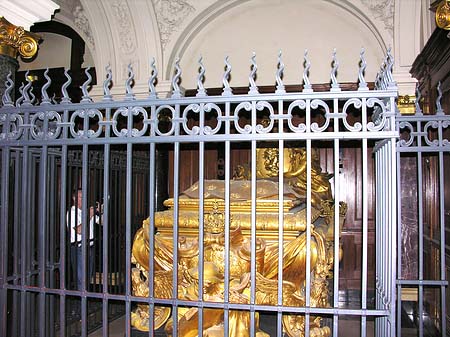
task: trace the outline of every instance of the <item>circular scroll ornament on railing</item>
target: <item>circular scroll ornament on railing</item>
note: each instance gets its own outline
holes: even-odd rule
[[[31,124],[32,126],[30,130],[32,137],[39,140],[46,139],[55,139],[59,136],[61,129],[60,122],[61,124],[61,117],[59,113],[55,111],[45,111],[34,114],[31,118]],[[47,130],[45,133],[44,127],[47,122]]]
[[[320,107],[319,106],[324,108],[325,112],[324,116],[325,120],[323,125],[319,126],[317,122],[313,122],[311,125],[311,131],[314,132],[321,132],[325,131],[328,127],[330,122],[330,118],[329,116],[330,114],[329,107],[323,100],[315,99],[313,100],[312,100],[310,105],[311,109],[317,109]]]
[[[185,132],[189,135],[199,135],[200,133],[200,127],[195,125],[194,125],[191,130],[188,126],[188,113],[192,111],[193,112],[197,114],[201,113],[200,112],[200,105],[198,104],[190,104],[183,110],[182,117],[182,126]]]
[[[426,123],[424,127],[424,139],[425,143],[429,146],[438,146],[439,144],[439,139],[431,139],[428,137],[432,134],[430,128],[439,131],[439,122],[437,121],[430,121]]]
[[[258,101],[255,106],[257,111],[264,111],[265,109],[269,110],[269,122],[267,126],[266,127],[260,123],[256,125],[255,129],[257,133],[269,133],[273,128],[274,124],[275,114],[272,106],[266,101]]]
[[[216,112],[217,116],[216,118],[217,122],[216,126],[214,128],[208,125],[207,124],[204,128],[204,134],[207,135],[211,135],[215,134],[220,131],[223,115],[221,110],[220,107],[213,103],[208,103],[204,105],[204,111],[207,113],[214,111]]]
[[[0,139],[5,140],[16,140],[20,138],[22,134],[23,130],[21,126],[23,125],[23,119],[20,114],[16,113],[0,113],[0,124],[2,131],[0,134]],[[9,117],[9,123],[6,122]],[[6,129],[8,123],[8,131]]]
[[[242,134],[249,134],[252,132],[252,128],[251,124],[247,124],[242,127],[239,124],[239,113],[242,109],[243,110],[250,112],[252,111],[252,105],[251,103],[247,101],[248,102],[242,102],[235,108],[234,113],[234,124],[237,131]]]
[[[182,125],[185,132],[189,135],[198,135],[202,134],[207,135],[211,135],[215,134],[220,130],[222,118],[222,112],[220,108],[216,104],[212,103],[207,103],[205,104],[191,104],[186,107],[183,111],[182,116]],[[206,120],[206,113],[213,111],[215,111],[217,115],[217,125],[213,128],[203,123],[203,129],[199,126],[193,126],[191,130],[188,125],[188,113],[191,111],[201,116],[203,111],[203,119]]]
[[[301,133],[305,132],[307,128],[305,123],[299,123],[299,125],[295,126],[292,122],[293,117],[292,113],[293,109],[298,107],[301,110],[305,110],[307,105],[305,100],[295,100],[289,105],[287,113],[288,119],[287,118],[289,129],[292,131],[297,133]],[[306,115],[306,110],[305,112]]]
[[[173,134],[175,130],[175,123],[179,121],[176,118],[176,112],[175,108],[169,105],[162,105],[157,108],[155,112],[156,118],[156,124],[155,131],[157,135],[162,136],[169,136]],[[164,116],[165,119],[171,122],[171,127],[167,132],[163,132],[159,129],[159,125],[161,118],[161,113],[166,109],[170,112],[171,116]]]
[[[136,107],[135,108],[121,107],[114,112],[112,119],[113,122],[112,127],[113,132],[116,136],[121,137],[127,137],[128,133],[128,118],[132,118],[133,115],[135,115],[139,114],[139,112],[135,113],[133,113],[133,111]],[[127,127],[119,130],[117,126],[119,124],[117,119],[121,116],[126,117],[127,119]],[[129,131],[132,135],[133,130]]]
[[[70,120],[70,131],[71,135],[75,138],[96,138],[102,133],[102,128],[100,127],[96,130],[89,129],[85,130],[84,129],[76,131],[75,128],[75,119],[78,117],[84,120],[87,119],[92,119],[97,117],[100,122],[103,118],[101,113],[98,109],[90,108],[92,109],[85,109],[75,110],[73,114],[71,115]],[[83,127],[85,124],[83,121]],[[87,124],[89,125],[89,121]],[[98,123],[95,124],[98,125]],[[113,126],[114,128],[114,123]]]
[[[385,103],[381,100],[377,98],[369,98],[366,102],[366,106],[370,108],[374,108],[374,111],[372,119],[373,121],[367,123],[367,130],[376,132],[381,130],[385,127],[386,123],[386,107]]]
[[[357,98],[353,98],[346,101],[342,109],[343,121],[343,123],[346,129],[351,132],[358,132],[362,130],[362,126],[361,122],[356,122],[352,125],[349,124],[347,120],[347,115],[348,117],[347,111],[350,106],[354,106],[356,109],[361,110],[362,104],[362,100]]]
[[[131,132],[131,136],[134,137],[138,137],[142,136],[146,133],[147,129],[148,121],[148,114],[145,108],[138,106],[137,106],[130,109],[131,115],[129,118],[133,118],[131,117],[136,116],[142,115],[143,125],[142,129],[132,128]]]
[[[413,134],[414,130],[414,129],[413,125],[409,122],[403,121],[398,124],[399,130],[399,131],[407,129],[408,130],[407,135],[408,133],[408,138],[400,138],[396,145],[399,147],[407,147],[411,146],[415,138]],[[400,132],[400,136],[404,135],[402,134],[404,133]]]

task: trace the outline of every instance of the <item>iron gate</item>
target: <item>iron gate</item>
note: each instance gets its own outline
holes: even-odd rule
[[[181,70],[176,60],[170,98],[159,98],[154,87],[157,72],[153,61],[148,98],[137,100],[132,91],[133,70],[129,67],[125,98],[114,101],[109,91],[112,79],[111,69],[107,68],[103,100],[94,103],[87,92],[91,77],[82,85],[83,100],[72,104],[65,90],[72,80],[67,72],[61,102],[52,102],[46,91],[51,82],[49,76],[42,90],[42,102],[34,102],[30,82],[23,88],[21,97],[13,103],[9,95],[15,85],[9,79],[0,112],[2,160],[1,227],[1,301],[2,335],[35,336],[70,336],[68,318],[72,303],[76,305],[81,322],[79,334],[86,337],[92,330],[92,307],[101,307],[101,334],[108,337],[111,306],[119,303],[124,309],[124,334],[132,336],[132,314],[140,306],[148,316],[149,336],[153,335],[161,310],[174,319],[166,328],[173,336],[181,335],[189,314],[196,317],[193,329],[199,334],[211,328],[223,330],[224,335],[234,335],[234,318],[239,314],[249,331],[242,329],[252,337],[267,323],[259,317],[272,317],[274,334],[292,336],[330,334],[337,336],[346,318],[356,320],[361,335],[394,336],[396,327],[396,271],[397,219],[395,143],[397,138],[395,104],[397,89],[392,77],[393,59],[388,51],[373,89],[369,89],[364,77],[365,61],[361,51],[358,87],[354,90],[342,90],[336,78],[339,60],[333,52],[330,89],[323,92],[314,91],[309,81],[310,64],[306,52],[302,91],[287,93],[282,80],[284,68],[280,53],[275,77],[277,84],[275,93],[261,94],[255,82],[257,68],[256,55],[252,57],[248,94],[234,95],[228,81],[232,68],[226,57],[222,95],[208,96],[203,84],[205,69],[199,60],[198,90],[195,97],[183,97],[179,85]],[[346,188],[340,184],[339,164],[341,149],[349,142],[356,142],[361,147],[362,165],[362,251],[361,297],[358,307],[340,307],[339,290],[340,230],[341,192]],[[248,188],[248,227],[244,240],[248,246],[247,288],[237,295],[241,302],[233,298],[231,251],[234,215],[232,207],[232,151],[242,143],[250,149],[246,180]],[[180,188],[180,173],[186,168],[179,158],[186,144],[198,148],[198,168],[191,174],[198,178],[196,190],[198,229],[197,237],[198,249],[194,298],[181,293],[179,263],[185,237],[180,235],[189,222],[181,222],[184,202]],[[162,144],[168,147],[171,157],[172,224],[168,236],[172,249],[165,288],[170,289],[168,297],[159,296],[161,271],[156,268],[160,245],[156,219],[160,215],[155,206],[156,148]],[[266,180],[278,186],[274,198],[276,225],[271,243],[275,279],[261,273],[261,266],[257,259],[261,246],[260,236],[265,227],[261,225],[257,164],[257,149],[275,149],[276,156],[267,165],[275,165],[278,173]],[[101,265],[98,279],[91,276],[89,259],[91,234],[88,226],[81,226],[81,241],[70,242],[68,211],[77,205],[72,190],[81,186],[81,218],[83,223],[89,223],[91,206],[97,201],[102,204],[99,234]],[[223,291],[217,294],[221,300],[203,294],[211,284],[206,268],[209,262],[205,252],[212,239],[205,219],[211,215],[219,217],[223,226],[219,234],[223,239]],[[303,203],[295,205],[304,216],[302,222],[293,222],[294,236],[286,217],[284,187],[289,177],[285,175],[285,148],[301,158],[304,172],[297,177],[303,185],[302,195],[296,194]],[[316,179],[326,178],[316,166],[314,148],[330,148],[333,176],[331,187],[333,197],[328,205],[330,223],[326,224],[315,216]],[[142,219],[133,218],[139,210],[149,218],[144,236],[148,237],[147,265],[142,266],[148,271],[148,296],[136,296],[132,260],[133,236]],[[223,209],[207,209],[209,200],[205,195],[210,179],[205,169],[208,159],[205,149],[211,144],[221,144],[224,154]],[[376,279],[373,285],[368,278],[368,214],[371,207],[368,200],[368,153],[373,145],[375,150],[376,184]],[[294,271],[304,276],[305,282],[286,296],[285,290],[293,286],[283,268],[293,255],[286,255],[290,247],[286,240],[287,235],[303,244],[304,263]],[[70,285],[69,245],[81,245],[81,284],[76,287]],[[117,248],[109,244],[118,205],[124,209],[124,234]],[[122,163],[125,170],[121,188],[112,189],[112,164],[116,150],[123,151]],[[116,248],[123,251],[123,278],[113,275],[108,258]],[[325,256],[329,264],[326,270],[319,270],[316,257],[326,235],[332,235]],[[102,153],[101,172],[94,185],[90,159],[94,153]],[[79,178],[71,179],[70,156],[75,153],[80,154]],[[261,299],[260,280],[269,282],[274,290],[269,300]],[[222,322],[216,326],[206,326],[215,310],[220,310]],[[147,159],[137,175],[135,165],[143,152]],[[368,300],[369,288],[376,289],[374,305]],[[298,301],[296,305],[285,305],[286,298]],[[318,229],[327,224],[327,231]],[[109,203],[115,197],[116,205]]]

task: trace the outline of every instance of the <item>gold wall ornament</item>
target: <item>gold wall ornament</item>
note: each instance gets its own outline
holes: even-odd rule
[[[197,301],[200,295],[203,301],[225,303],[225,259],[229,257],[229,303],[249,304],[251,289],[251,259],[255,259],[256,268],[255,289],[255,302],[259,305],[278,305],[278,263],[282,260],[282,305],[301,307],[306,305],[305,293],[307,248],[306,179],[306,149],[285,149],[284,155],[283,218],[283,257],[279,259],[279,220],[278,149],[257,149],[257,193],[255,202],[251,200],[251,181],[245,179],[245,175],[238,175],[238,179],[230,181],[229,251],[225,251],[225,182],[220,180],[204,180],[203,223],[204,227],[203,248],[203,289],[199,290],[199,198],[199,187],[197,183],[182,193],[178,200],[178,241],[173,241],[174,199],[168,199],[164,203],[168,210],[156,212],[153,219],[146,219],[134,238],[132,250],[132,283],[133,295],[144,297],[152,296],[159,299],[173,299],[173,251],[177,250],[178,259],[176,263],[178,270],[177,288],[178,300]],[[312,154],[312,180],[310,260],[310,305],[314,307],[329,307],[329,293],[328,281],[332,276],[334,260],[334,202],[331,196],[330,175],[320,170],[318,152]],[[198,308],[178,307],[178,318],[171,317],[171,307],[154,306],[154,328],[164,327],[168,336],[172,336],[173,326],[177,325],[179,336],[198,337]],[[203,336],[224,336],[223,309],[203,308]],[[246,311],[229,310],[229,337],[249,336],[250,326],[250,313]],[[305,324],[303,315],[286,315],[282,319],[283,331],[290,337],[304,337]],[[149,306],[140,303],[132,313],[131,323],[136,329],[148,332]],[[332,330],[322,324],[321,317],[312,316],[310,320],[310,336],[323,337],[330,336]],[[256,251],[253,257],[251,247],[251,211],[254,204],[256,208]],[[153,284],[154,294],[149,294],[148,270],[151,262],[154,270]],[[259,326],[259,314],[255,313],[255,330],[258,337],[269,337]],[[153,260],[150,262],[149,233],[155,227]],[[346,204],[341,202],[339,212],[340,226],[342,227],[346,211]]]
[[[0,16],[0,54],[5,55],[11,57],[15,59],[18,55],[26,59],[32,58],[36,53],[38,49],[38,43],[40,39],[41,39],[39,35],[26,31],[20,26],[16,26],[12,24],[2,16]]]
[[[449,30],[450,30],[450,1],[448,0],[443,0],[438,6],[436,10],[435,17],[437,26],[442,29]]]

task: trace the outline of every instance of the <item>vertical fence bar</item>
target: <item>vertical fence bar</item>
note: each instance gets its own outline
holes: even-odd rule
[[[47,207],[46,203],[47,199],[47,183],[48,161],[48,147],[44,145],[41,150],[40,164],[39,169],[39,202],[38,200],[39,214],[38,224],[39,232],[38,236],[39,238],[39,337],[46,337],[45,326],[46,328],[45,319],[46,318],[45,305],[46,297],[43,291],[45,287],[46,263],[46,252],[47,216],[46,211]]]
[[[334,190],[334,249],[333,258],[334,262],[333,269],[333,308],[339,308],[339,273],[340,237],[340,166],[339,168],[340,160],[340,143],[339,139],[334,139],[333,144]],[[337,314],[333,314],[333,337],[337,337],[339,327],[338,316]],[[335,132],[339,132],[339,118],[333,118],[333,128]],[[339,114],[339,104],[338,100],[334,100],[333,105],[333,111],[335,114]]]
[[[82,187],[82,229],[81,248],[82,246],[81,259],[82,272],[81,279],[82,280],[81,289],[77,289],[81,292],[81,333],[82,337],[87,337],[87,302],[86,293],[87,289],[86,284],[88,272],[87,269],[86,260],[88,255],[88,251],[90,227],[90,213],[88,203],[88,188],[89,150],[87,144],[82,144],[82,167],[81,171]],[[88,128],[87,123],[88,118],[85,118],[84,125],[86,131]],[[77,265],[81,262],[77,260]],[[78,204],[75,208],[80,206]],[[74,213],[77,215],[78,212]]]
[[[109,244],[108,246],[110,229],[110,183],[110,144],[106,143],[104,146],[103,179],[103,212],[101,220],[102,224],[102,291],[103,295],[102,304],[102,336],[105,337],[109,336],[108,309],[109,302],[107,297],[108,293],[108,274],[110,273],[109,266]],[[110,138],[110,125],[105,125],[105,137]],[[106,120],[109,121],[111,117],[111,109],[107,108],[105,111]]]
[[[398,279],[402,279],[402,256],[401,252],[402,246],[401,238],[402,222],[402,200],[401,177],[402,174],[401,169],[401,152],[397,151],[396,155],[397,167],[397,196],[398,194],[397,203],[397,265],[397,275]],[[402,335],[401,326],[402,318],[401,320],[402,294],[402,288],[401,284],[397,284],[397,324],[396,335],[399,337]]]
[[[156,165],[156,146],[153,141],[150,145],[149,168],[150,172],[149,179],[149,231],[149,256],[148,275],[149,297],[149,337],[153,336],[154,332],[154,305],[150,301],[154,300],[155,295],[154,294],[154,234],[155,222],[154,218],[155,214],[155,177],[157,173],[155,169]],[[154,132],[152,129],[152,136],[154,136]],[[154,106],[152,106],[152,113],[154,109]]]
[[[59,267],[60,275],[59,285],[60,289],[66,289],[66,250],[66,230],[69,226],[67,215],[66,195],[67,197],[67,181],[68,177],[67,172],[67,160],[68,150],[67,145],[62,145],[61,154],[61,171],[60,194],[60,215],[59,219],[60,223],[60,235],[59,239],[60,245]],[[66,297],[64,293],[60,297],[59,319],[60,333],[60,337],[65,336],[66,324]],[[68,111],[64,109],[64,121],[67,121],[68,115]],[[63,136],[67,139],[68,130],[64,127]],[[70,244],[70,233],[68,240]]]
[[[198,298],[200,305],[198,308],[198,334],[203,336],[203,303],[204,299],[203,295],[204,283],[203,275],[204,267],[204,163],[205,165],[204,158],[205,145],[202,140],[199,144],[199,181],[198,179],[199,187],[199,215],[198,238],[199,255],[198,258]],[[200,132],[203,133],[204,127],[204,106],[203,102],[200,106],[200,113],[199,122]]]
[[[20,216],[19,212],[20,206],[19,200],[21,168],[20,161],[20,153],[19,149],[14,151],[15,157],[13,161],[14,165],[14,195],[13,230],[13,240],[12,249],[14,257],[13,258],[13,284],[17,285],[19,281],[19,275],[18,271],[20,258],[19,249],[20,240],[19,239],[19,230]],[[15,317],[18,313],[18,300],[19,292],[14,291],[13,296],[13,307],[12,312]],[[18,319],[14,319],[12,323],[12,335],[17,337],[18,329]]]
[[[174,145],[174,167],[173,194],[174,202],[173,217],[174,221],[173,228],[173,241],[174,245],[173,256],[173,263],[172,298],[175,299],[172,309],[173,325],[172,337],[178,337],[178,291],[177,287],[178,283],[178,243],[179,221],[179,174],[180,144],[177,140]],[[175,108],[175,118],[179,118],[180,114],[180,105],[176,103]],[[175,128],[175,135],[179,135],[180,128],[178,123]]]
[[[250,274],[251,278],[250,301],[250,336],[253,337],[256,335],[255,326],[255,309],[254,309],[256,293],[256,205],[257,194],[256,181],[256,140],[252,140],[251,143],[251,256],[251,267]],[[256,117],[255,100],[252,103],[252,129],[255,130],[256,121]]]
[[[340,229],[339,214],[340,209],[339,205],[340,191],[340,179],[339,160],[340,146],[339,141],[340,140],[336,139],[333,141],[334,145],[333,153],[334,161],[334,199],[335,197],[334,206],[334,252],[333,281],[333,308],[339,308],[339,268],[340,260],[339,262],[340,240],[339,241]],[[338,319],[338,315],[334,313],[333,318],[333,337],[337,337],[339,324]],[[335,131],[338,126],[338,121],[336,118],[334,121],[334,125]]]
[[[9,173],[10,150],[9,147],[2,147],[2,170],[1,174],[2,176],[1,207],[1,211],[0,238],[8,238],[8,213],[9,201],[8,199],[9,195],[8,191]],[[0,318],[3,323],[0,328],[1,336],[7,336],[7,290],[6,286],[8,255],[8,240],[4,239],[1,245],[0,268]]]
[[[306,308],[305,317],[305,326],[304,330],[305,332],[305,336],[310,336],[310,316],[309,311],[310,307],[311,285],[311,216],[312,211],[311,206],[312,198],[311,187],[311,139],[306,139],[306,157],[307,161],[306,170],[306,177],[307,181],[306,190],[306,202],[307,200],[306,209],[306,263],[305,270],[306,268],[305,283],[305,304]],[[306,110],[306,121],[307,131],[310,131],[311,121],[311,101],[307,99]]]
[[[278,146],[279,159],[278,161],[279,165],[278,172],[278,238],[278,278],[277,301],[277,305],[282,308],[283,304],[283,296],[282,292],[283,286],[283,275],[284,233],[284,141],[279,139]],[[277,313],[277,335],[281,337],[282,331],[282,314],[279,310]],[[278,100],[278,111],[281,118],[283,114],[283,100]],[[278,127],[279,133],[283,133],[283,119],[280,118]]]
[[[225,204],[224,215],[225,226],[224,241],[224,289],[224,337],[229,337],[229,314],[230,312],[227,306],[229,302],[229,294],[230,272],[230,224],[231,220],[230,211],[230,147],[230,141],[226,139],[225,144],[225,191],[224,200]],[[225,117],[227,118],[225,124],[225,134],[230,134],[230,123],[229,119],[230,113],[230,102],[225,102]]]
[[[131,292],[131,239],[132,195],[132,179],[133,169],[132,165],[133,159],[133,146],[131,143],[127,143],[127,149],[126,156],[127,154],[126,167],[126,221],[125,244],[125,262],[126,266],[125,271],[125,294],[126,300],[125,304],[126,314],[125,325],[126,337],[131,337],[131,298],[130,300]],[[131,132],[133,125],[133,115],[130,107],[128,110],[128,136],[131,136]]]
[[[443,152],[442,149],[439,153],[439,202],[440,224],[440,280],[445,282],[446,278],[446,272],[445,239],[445,208],[444,195],[445,191],[444,186],[444,163]],[[445,285],[441,285],[440,289],[441,297],[441,335],[444,336],[446,332],[446,289]],[[439,133],[439,140],[442,145],[442,122],[440,122]]]
[[[27,203],[28,199],[28,190],[29,182],[28,178],[29,174],[28,170],[29,154],[28,146],[24,146],[22,153],[22,186],[21,203],[22,207],[21,214],[22,212],[21,221],[21,233],[20,237],[21,243],[21,250],[20,254],[21,258],[21,282],[20,284],[22,288],[21,295],[21,302],[20,317],[25,319],[26,315],[26,305],[27,293],[24,289],[26,283],[27,261],[29,260],[27,250],[28,245],[26,239],[27,234],[29,230],[28,226],[29,224],[29,209],[30,205]],[[20,324],[20,336],[25,337],[27,324]]]
[[[367,251],[368,239],[367,240],[368,232],[368,182],[367,184],[368,176],[367,138],[363,138],[362,141],[362,259],[361,296],[362,294],[361,303],[361,309],[363,310],[367,309],[367,269],[368,255]],[[366,99],[362,97],[362,124],[363,130],[367,130],[367,112]],[[364,314],[361,318],[361,336],[366,337],[366,317]]]
[[[375,203],[376,203],[375,232],[375,308],[379,310],[381,306],[380,304],[379,283],[379,279],[380,269],[379,260],[380,244],[381,240],[379,224],[380,220],[381,198],[381,187],[379,182],[380,170],[380,150],[375,148],[375,178],[376,198]],[[379,318],[375,318],[375,336],[378,336],[379,326]]]
[[[390,181],[390,191],[391,201],[389,206],[390,214],[390,233],[391,237],[389,242],[390,244],[389,255],[390,261],[390,276],[389,280],[390,286],[388,294],[389,294],[390,312],[390,336],[396,336],[395,331],[396,326],[395,325],[396,305],[395,296],[397,275],[395,265],[397,260],[396,243],[397,238],[396,235],[396,223],[397,215],[396,210],[397,204],[396,183],[397,179],[396,148],[396,139],[392,137],[389,141],[389,160],[391,175],[389,175]],[[393,104],[392,99],[390,104]]]
[[[423,185],[423,181],[422,162],[423,164],[422,152],[419,151],[417,154],[417,159],[418,199],[418,222],[419,226],[418,230],[419,242],[418,250],[419,274],[419,281],[423,281],[423,247],[424,249],[423,242],[423,191],[422,187]],[[423,284],[418,284],[419,291],[418,295],[419,307],[418,313],[419,317],[419,337],[423,337]],[[417,123],[417,131],[419,134],[422,130],[420,120]],[[421,137],[418,137],[417,144],[419,148],[422,146],[422,141]]]

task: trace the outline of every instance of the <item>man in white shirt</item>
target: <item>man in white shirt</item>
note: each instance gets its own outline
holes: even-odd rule
[[[82,237],[83,227],[82,204],[82,190],[78,189],[72,194],[73,204],[67,214],[67,223],[70,233],[70,240],[71,246],[70,253],[70,257],[73,275],[74,275],[77,282],[77,289],[82,290]],[[88,211],[89,215],[89,228],[87,233],[89,236],[87,240],[89,243],[87,251],[88,263],[86,266],[86,278],[89,282],[93,275],[94,255],[94,223],[100,223],[100,216],[95,213],[95,209],[91,206]]]

